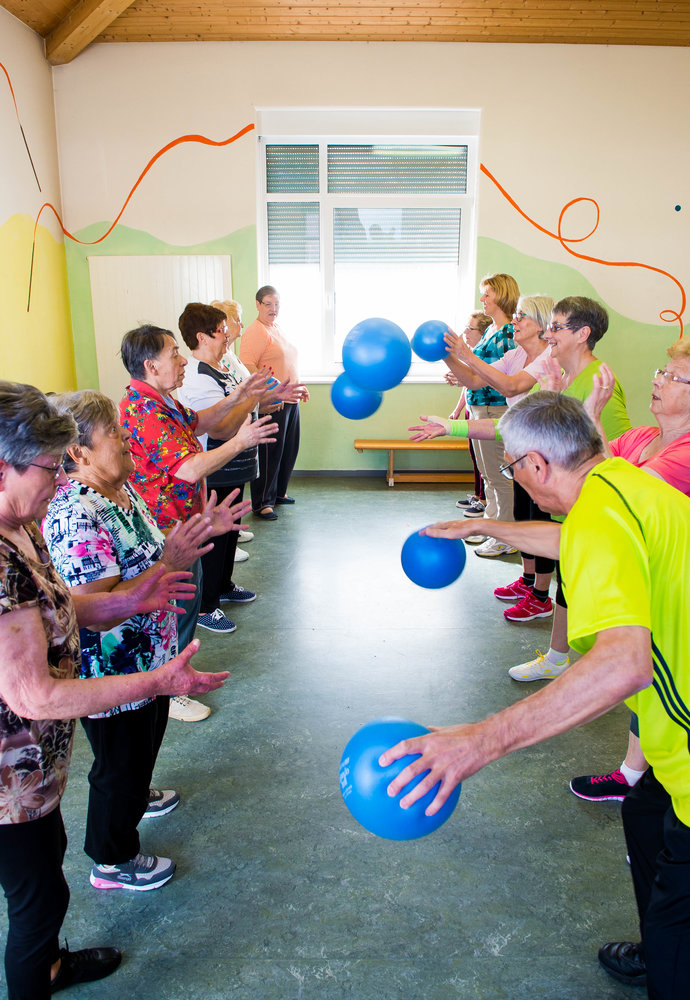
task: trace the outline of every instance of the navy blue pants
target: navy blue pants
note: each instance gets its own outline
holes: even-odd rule
[[[276,412],[271,415],[273,421],[279,425],[274,444],[262,444],[258,445],[259,467],[259,477],[251,483],[252,510],[259,511],[265,507],[275,507],[276,497],[286,495],[289,483],[298,455],[300,440],[300,424],[299,403],[286,403],[282,410]]]

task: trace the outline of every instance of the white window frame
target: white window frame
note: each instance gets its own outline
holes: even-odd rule
[[[431,300],[427,319],[442,318],[451,324],[460,324],[474,308],[476,277],[476,248],[480,113],[478,109],[428,108],[411,109],[391,108],[257,108],[257,206],[258,210],[257,241],[259,286],[269,282],[267,226],[267,203],[282,201],[320,202],[321,362],[318,374],[307,374],[308,382],[329,384],[343,371],[342,363],[330,361],[335,333],[333,235],[333,207],[378,208],[452,206],[461,208],[460,258],[455,317],[437,317]],[[326,147],[331,144],[373,144],[378,143],[405,145],[467,145],[467,181],[465,194],[435,194],[421,195],[399,194],[328,194],[326,171]],[[319,193],[266,193],[266,145],[301,144],[319,146]],[[405,382],[416,383],[438,382],[439,366],[424,362],[413,353],[413,362]],[[411,339],[414,330],[405,329]]]

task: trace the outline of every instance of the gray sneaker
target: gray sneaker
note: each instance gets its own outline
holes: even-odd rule
[[[140,853],[131,860],[125,863],[117,865],[104,865],[94,864],[90,876],[90,882],[96,889],[124,889],[138,891],[146,891],[158,888],[166,883],[172,878],[176,868],[175,863],[170,859]]]
[[[148,806],[142,818],[149,818],[161,816],[168,814],[179,805],[180,799],[179,793],[173,790],[161,790],[150,788]]]

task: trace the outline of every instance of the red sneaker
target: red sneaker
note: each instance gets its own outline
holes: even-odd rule
[[[512,583],[504,587],[497,587],[493,593],[496,598],[503,601],[519,601],[532,593],[531,588],[524,583],[522,576]]]
[[[537,598],[531,592],[513,607],[507,608],[503,613],[505,618],[510,621],[521,622],[525,622],[540,618],[550,617],[553,612],[553,606],[550,597],[543,602]]]

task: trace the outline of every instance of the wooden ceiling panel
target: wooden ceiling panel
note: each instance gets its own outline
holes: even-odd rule
[[[70,60],[93,39],[102,42],[141,42],[207,40],[420,41],[559,43],[670,45],[690,45],[690,0],[493,0],[333,0],[309,3],[290,0],[264,0],[260,4],[244,0],[210,0],[203,4],[187,0],[0,0],[3,6],[47,39],[47,53],[51,63]]]

